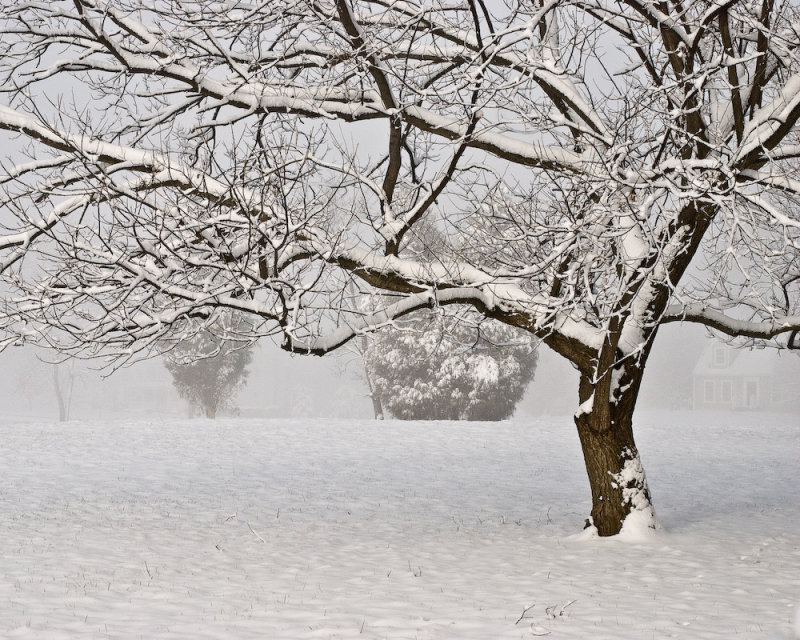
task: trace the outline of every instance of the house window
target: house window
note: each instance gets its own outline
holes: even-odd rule
[[[712,380],[705,380],[704,385],[704,403],[711,403],[715,402],[715,393],[716,391],[715,386],[715,382]]]
[[[722,368],[728,366],[728,351],[724,345],[718,344],[714,344],[712,351],[712,365],[717,368]]]
[[[720,401],[723,403],[730,404],[732,400],[732,380],[722,380],[720,388]]]

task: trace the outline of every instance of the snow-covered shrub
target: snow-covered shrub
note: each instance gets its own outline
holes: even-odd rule
[[[365,365],[372,389],[383,408],[396,418],[410,420],[426,419],[453,420],[500,420],[510,417],[534,375],[537,359],[536,345],[527,333],[493,320],[473,324],[434,312],[421,312],[378,332],[370,341],[364,354]]]

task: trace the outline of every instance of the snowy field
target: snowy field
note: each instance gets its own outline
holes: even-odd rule
[[[568,418],[531,419],[485,424],[319,421],[207,421],[84,423],[0,423],[0,638],[408,638],[489,639],[547,637],[560,639],[793,638],[792,622],[800,597],[800,425],[795,415],[654,413],[638,415],[638,439],[663,529],[647,540],[588,540],[579,535],[590,505],[576,435]]]

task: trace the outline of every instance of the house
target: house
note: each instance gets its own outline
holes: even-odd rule
[[[721,409],[781,411],[797,411],[800,406],[800,357],[794,352],[777,352],[772,349],[738,349],[718,341],[713,341],[703,351],[693,370],[693,408],[698,409]]]

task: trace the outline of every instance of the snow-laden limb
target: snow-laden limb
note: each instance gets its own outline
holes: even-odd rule
[[[404,105],[389,95],[393,94],[388,72],[371,63],[370,68],[378,81],[379,89],[354,91],[327,84],[305,87],[292,86],[281,78],[279,82],[265,81],[248,70],[240,68],[229,51],[220,51],[215,39],[209,47],[200,33],[184,41],[177,37],[182,48],[195,48],[216,59],[230,76],[224,79],[201,68],[188,56],[180,56],[164,43],[172,39],[167,32],[155,33],[142,22],[98,2],[80,2],[85,8],[71,18],[83,24],[87,32],[53,29],[52,37],[69,38],[80,48],[87,37],[96,39],[100,47],[86,45],[86,51],[74,60],[62,59],[56,65],[25,74],[25,82],[41,82],[61,73],[90,70],[107,73],[130,74],[156,77],[181,83],[185,90],[210,100],[209,109],[237,109],[252,113],[281,113],[314,118],[339,119],[349,122],[400,117],[427,132],[453,140],[463,140],[468,129],[456,118],[443,117],[432,110],[420,107],[412,101]],[[537,167],[563,169],[580,172],[582,165],[595,158],[550,145],[526,143],[516,137],[488,131],[473,134],[470,144],[503,158]],[[537,78],[553,90],[586,120],[594,131],[600,130],[607,144],[611,138],[600,118],[566,80],[562,68],[537,73]],[[340,59],[341,51],[302,47],[307,54]],[[122,33],[109,33],[102,22],[109,13],[122,29]],[[57,21],[69,14],[69,9],[53,12],[52,20]],[[361,32],[349,10],[341,14],[350,17],[355,33]],[[137,45],[131,46],[124,36],[134,34]],[[468,36],[465,42],[468,47],[475,47]],[[350,6],[342,0],[342,7]]]
[[[430,289],[407,295],[402,300],[369,314],[356,315],[341,323],[335,331],[310,339],[298,338],[290,327],[285,333],[284,348],[294,352],[322,355],[336,349],[356,337],[391,325],[396,320],[417,310],[457,304],[477,306],[488,311],[500,311],[502,315],[516,311],[519,316],[526,316],[530,331],[537,323],[537,319],[542,323],[540,331],[545,336],[557,335],[569,340],[599,344],[600,333],[585,324],[578,323],[562,314],[547,318],[547,324],[534,312],[524,312],[527,306],[503,296],[501,303],[491,285],[480,287],[453,287],[435,290]]]
[[[18,232],[0,235],[0,252],[4,252],[9,249],[14,249],[7,253],[0,253],[0,273],[4,272],[24,257],[30,245],[40,236],[55,226],[66,216],[85,207],[87,203],[91,200],[91,196],[75,196],[58,204],[44,220],[36,220],[27,228]]]
[[[741,180],[747,184],[758,186],[761,185],[774,188],[796,195],[800,195],[800,180],[790,174],[780,173],[776,175],[771,173],[748,170],[749,171],[743,171],[738,174]],[[782,224],[789,224],[796,227],[798,221],[796,217],[793,220],[790,216],[794,211],[780,214],[775,220]],[[745,194],[755,200],[759,199],[757,195]]]
[[[691,322],[705,325],[727,335],[735,337],[744,337],[768,340],[787,333],[800,331],[800,315],[789,315],[777,314],[773,317],[760,320],[748,320],[738,319],[713,308],[703,302],[685,305],[673,305],[668,307],[661,322]]]
[[[470,146],[487,151],[500,158],[517,164],[545,169],[564,170],[578,174],[583,173],[587,167],[597,162],[597,156],[590,151],[578,153],[566,148],[542,144],[530,144],[512,137],[487,130],[485,133],[479,131],[471,136]],[[459,123],[457,119],[426,112],[416,107],[409,107],[404,110],[405,119],[419,128],[452,140],[463,140],[467,132],[467,126]]]
[[[427,11],[424,6],[413,2],[396,1],[391,4],[392,10],[401,14],[406,20],[420,23],[446,41],[459,47],[450,57],[461,57],[466,53],[481,59],[489,58],[492,64],[528,75],[551,97],[571,127],[589,134],[604,145],[612,144],[613,134],[598,112],[581,93],[576,82],[559,59],[562,55],[557,38],[558,26],[553,27],[553,11],[558,4],[557,0],[550,0],[533,12],[525,23],[501,29],[491,29],[488,34],[461,28]],[[548,34],[543,39],[548,44],[536,50],[528,46],[535,29],[543,30]],[[423,55],[425,44],[412,41],[408,49],[408,54]],[[440,59],[447,49],[440,45],[430,49],[433,59]],[[381,54],[395,57],[398,53],[384,50]],[[380,20],[380,16],[371,16],[375,22]]]
[[[133,147],[106,142],[84,134],[74,134],[56,130],[38,120],[0,104],[0,128],[23,133],[48,147],[62,151],[69,151],[90,162],[101,166],[123,164],[123,169],[146,172],[152,175],[152,185],[171,184],[198,192],[215,200],[223,199],[264,212],[265,208],[258,203],[252,192],[242,190],[232,193],[230,187],[206,173],[197,170],[185,163],[154,152],[143,151]]]
[[[755,111],[752,118],[744,129],[743,140],[734,159],[735,164],[744,168],[748,168],[764,155],[765,151],[769,152],[783,141],[794,126],[800,112],[800,72],[793,75],[786,80],[777,96],[763,107]]]
[[[546,296],[529,294],[512,279],[503,279],[461,260],[440,260],[430,263],[404,259],[392,255],[380,256],[372,252],[352,249],[338,254],[336,259],[358,267],[349,267],[353,272],[368,280],[384,278],[436,291],[435,302],[441,304],[449,303],[453,300],[469,301],[482,307],[491,314],[523,316],[524,320],[516,320],[517,324],[544,336],[554,333],[593,349],[599,349],[602,343],[602,331],[587,322],[557,309],[558,304]]]
[[[434,292],[422,292],[406,297],[402,300],[378,312],[356,318],[341,326],[329,335],[317,337],[310,340],[305,340],[295,337],[291,329],[287,330],[284,348],[293,352],[320,355],[330,352],[357,336],[367,332],[379,329],[390,324],[396,319],[416,310],[432,306],[435,302]],[[451,290],[456,294],[461,292],[457,290]]]

